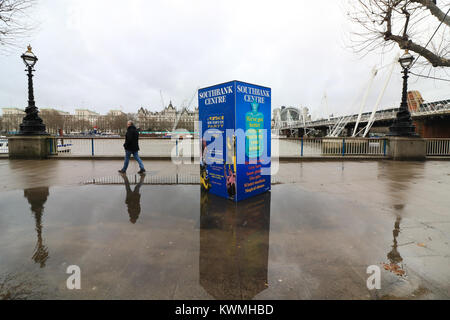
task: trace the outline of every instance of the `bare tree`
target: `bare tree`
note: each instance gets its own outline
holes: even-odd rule
[[[126,131],[127,125],[127,121],[130,120],[134,120],[131,118],[129,118],[129,116],[125,114],[121,114],[121,115],[112,116],[111,123],[111,125],[112,131],[120,135],[124,135]]]
[[[41,117],[45,125],[46,125],[46,129],[48,133],[55,134],[59,133],[59,129],[64,129],[64,115],[60,114],[57,110],[47,109],[41,109],[40,114]]]
[[[20,127],[20,123],[22,122],[23,116],[24,115],[10,114],[4,114],[2,118],[2,131],[9,132],[14,131],[18,131]]]
[[[13,47],[17,45],[18,39],[25,38],[27,37],[33,28],[30,17],[28,14],[30,8],[35,4],[36,0],[0,0],[0,50],[4,50],[9,47]]]
[[[435,67],[450,67],[450,17],[448,13],[450,6],[450,1],[439,0],[438,6],[435,0],[349,0],[347,14],[350,20],[356,24],[357,29],[352,31],[352,46],[355,51],[361,53],[366,53],[377,49],[388,50],[397,45],[402,49],[407,49],[426,59],[428,65]]]

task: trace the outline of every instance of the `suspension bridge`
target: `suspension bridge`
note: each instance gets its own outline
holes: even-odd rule
[[[328,119],[310,120],[301,119],[297,120],[275,121],[273,128],[281,132],[288,130],[299,130],[307,133],[313,130],[325,131],[329,137],[330,136],[349,135],[357,130],[355,136],[359,134],[365,137],[374,124],[378,128],[382,127],[386,128],[392,123],[396,116],[398,108],[394,108],[376,111],[374,115],[369,112],[358,114],[349,115],[345,117],[332,117]],[[412,110],[411,113],[413,120],[418,121],[435,120],[437,119],[447,121],[447,125],[450,118],[450,99],[422,104],[418,110]],[[362,130],[366,131],[367,125],[371,124],[369,129],[365,135]],[[361,127],[356,127],[357,122]],[[343,130],[347,128],[346,132]],[[292,112],[292,110],[287,111]]]
[[[388,128],[393,122],[396,117],[398,108],[381,109],[380,106],[391,79],[394,68],[398,63],[398,56],[396,56],[391,64],[386,65],[379,68],[375,67],[371,70],[369,79],[362,93],[361,98],[357,102],[359,111],[354,113],[341,116],[337,116],[329,115],[328,106],[328,100],[326,92],[322,99],[321,104],[328,116],[320,119],[312,119],[308,112],[308,108],[301,108],[299,109],[291,107],[278,109],[274,114],[272,125],[274,133],[291,136],[293,135],[304,136],[315,135],[331,137],[345,136],[360,137],[367,137],[371,135],[382,135],[388,132]],[[425,137],[450,137],[450,99],[446,99],[427,103],[413,101],[412,104],[416,104],[414,108],[410,107],[411,116],[415,123],[419,134]],[[373,86],[375,78],[384,69],[386,69],[384,82],[373,107],[370,112],[364,112],[368,98]],[[408,104],[410,104],[409,97]]]

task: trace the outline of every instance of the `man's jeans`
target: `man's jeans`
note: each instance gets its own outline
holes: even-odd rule
[[[122,169],[124,172],[127,170],[129,163],[129,161],[132,154],[134,158],[138,163],[141,170],[145,170],[144,166],[141,159],[139,158],[138,151],[134,152],[126,150],[125,149],[126,154],[125,155],[125,160],[124,165]]]

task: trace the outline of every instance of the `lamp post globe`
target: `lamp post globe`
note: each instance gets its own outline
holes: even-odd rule
[[[21,55],[21,57],[27,69],[26,68],[28,79],[28,105],[25,111],[26,114],[20,126],[19,135],[47,135],[46,128],[38,114],[39,113],[38,109],[35,105],[34,97],[33,82],[32,78],[34,69],[33,68],[36,63],[38,59],[34,54],[30,45],[29,45],[26,52]]]
[[[405,69],[405,68],[409,70],[411,66],[413,61],[414,61],[414,57],[406,50],[404,54],[399,58],[399,62],[403,69]]]
[[[415,131],[415,127],[412,120],[407,101],[407,86],[408,72],[412,65],[414,58],[406,49],[405,52],[399,59],[399,62],[403,70],[403,79],[402,98],[399,110],[393,123],[389,129],[391,131],[387,134],[390,136],[417,137],[418,135]]]
[[[26,67],[34,67],[38,59],[34,54],[30,45],[27,48],[27,50],[21,57],[23,60]]]

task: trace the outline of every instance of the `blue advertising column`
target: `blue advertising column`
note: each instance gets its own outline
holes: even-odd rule
[[[201,89],[198,93],[199,104],[200,140],[200,177],[202,189],[212,193],[235,201],[239,201],[270,190],[271,186],[270,166],[271,162],[271,89],[266,87],[246,83],[238,81],[233,81]]]

